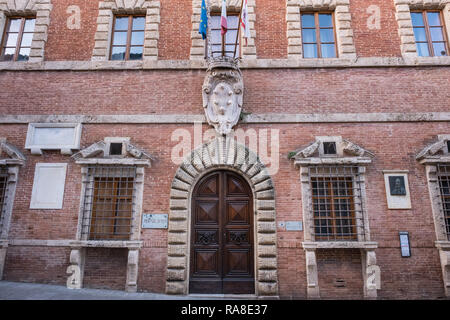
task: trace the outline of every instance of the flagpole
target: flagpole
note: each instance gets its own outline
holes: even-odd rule
[[[212,55],[211,37],[210,26],[211,21],[210,10],[210,0],[207,0],[207,22],[207,60],[213,58]]]
[[[241,27],[241,22],[242,12],[243,8],[244,0],[242,0],[241,4],[241,8],[239,16],[238,25],[238,27],[236,39],[234,51],[234,55],[233,58],[236,58],[236,53],[237,45],[239,38],[240,31]]]

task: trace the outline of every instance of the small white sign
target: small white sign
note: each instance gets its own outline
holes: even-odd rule
[[[145,229],[167,229],[168,227],[168,214],[143,214],[142,223],[142,228]]]
[[[286,230],[289,231],[302,231],[303,229],[302,221],[287,221],[286,224]]]

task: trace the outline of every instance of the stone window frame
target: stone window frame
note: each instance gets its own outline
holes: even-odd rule
[[[48,38],[48,29],[50,22],[50,13],[53,6],[50,0],[20,0],[16,1],[6,0],[0,0],[0,41],[5,33],[6,21],[9,16],[27,17],[30,16],[36,17],[35,28],[31,46],[30,54],[28,62],[31,63],[40,62],[44,61],[45,46]],[[27,62],[13,61],[6,62],[12,64],[19,63],[27,63]]]
[[[439,10],[443,13],[445,28],[444,32],[447,32],[447,39],[450,39],[450,0],[394,0],[396,12],[395,16],[398,23],[398,32],[400,39],[401,53],[404,58],[433,59],[442,59],[447,57],[438,56],[422,57],[418,55],[411,17],[411,10]]]
[[[141,222],[143,203],[143,196],[145,172],[145,167],[151,167],[152,156],[130,143],[130,138],[126,137],[108,137],[101,141],[97,142],[73,155],[72,157],[81,167],[81,179],[82,183],[76,236],[74,240],[70,242],[71,251],[69,260],[70,264],[66,272],[70,274],[67,281],[67,287],[74,289],[81,289],[83,285],[84,268],[86,253],[86,249],[90,247],[113,248],[124,248],[128,249],[127,275],[126,280],[125,290],[129,292],[137,292],[137,286],[139,251],[142,246],[141,235]],[[84,201],[88,192],[92,192],[92,188],[88,188],[93,179],[88,178],[89,167],[96,166],[110,166],[118,168],[122,166],[132,166],[136,167],[136,177],[133,184],[135,201],[132,210],[133,219],[136,223],[132,226],[130,240],[89,240],[83,236],[82,227],[82,220],[84,218]],[[110,143],[119,141],[124,143],[124,153],[121,157],[115,156],[109,156]]]
[[[363,289],[365,298],[377,298],[377,290],[381,289],[380,269],[376,262],[376,257],[375,250],[378,246],[378,242],[370,241],[369,215],[366,204],[367,202],[366,189],[366,166],[372,163],[373,154],[357,145],[339,136],[321,136],[316,138],[316,141],[306,147],[290,153],[289,158],[293,160],[295,165],[300,168],[300,178],[302,197],[302,203],[304,231],[304,241],[302,244],[305,253],[307,284],[307,294],[308,298],[320,298],[320,292],[318,278],[318,273],[316,251],[320,249],[359,249],[361,253],[361,260],[364,285]],[[360,182],[362,210],[364,225],[364,239],[360,239],[351,241],[315,241],[310,231],[312,226],[314,226],[314,216],[312,210],[312,200],[311,181],[309,173],[309,167],[318,165],[331,165],[335,166],[346,165],[353,165],[358,167],[359,180]],[[323,155],[323,142],[336,142],[336,155]]]
[[[450,242],[446,230],[445,218],[437,173],[437,164],[443,164],[450,165],[450,149],[449,151],[447,141],[450,141],[450,134],[442,134],[437,136],[437,141],[427,146],[416,156],[416,160],[421,164],[425,166],[426,177],[427,181],[435,229],[436,239],[435,245],[439,252],[440,259],[443,278],[445,295],[450,298]]]
[[[144,43],[143,56],[142,60],[132,61],[135,62],[140,62],[148,60],[158,60],[158,47],[159,35],[160,13],[160,2],[152,0],[107,0],[99,2],[99,12],[97,20],[97,30],[95,34],[95,42],[91,61],[111,61],[110,57],[113,22],[115,14],[129,15],[138,14],[145,14],[146,20],[144,39]],[[125,61],[118,61],[122,63]]]
[[[7,183],[4,196],[7,200],[1,209],[0,218],[0,281],[2,278],[5,260],[9,241],[8,242],[8,237],[12,215],[15,196],[17,186],[20,167],[25,165],[26,158],[16,147],[6,142],[6,138],[0,138],[0,167],[4,167],[7,175]]]
[[[205,46],[207,42],[207,39],[203,40],[202,35],[198,33],[200,22],[202,0],[192,0],[192,11],[193,9],[192,20],[191,40],[192,42],[190,52],[190,60],[204,60],[206,57],[206,51]],[[255,25],[256,17],[255,11],[256,9],[256,0],[248,0],[249,23],[251,38],[248,39],[247,46],[241,45],[242,54],[241,58],[246,60],[251,59],[257,59],[256,42],[255,43],[256,35]],[[227,8],[228,12],[235,12],[239,13],[241,9],[241,0],[227,0]],[[221,0],[209,0],[211,8],[210,7],[211,12],[221,12]],[[241,28],[240,37],[240,42],[242,45],[242,30]]]
[[[350,0],[286,0],[287,9],[286,14],[288,49],[288,59],[303,59],[314,60],[319,58],[303,58],[301,21],[301,12],[334,12],[336,41],[337,50],[338,54],[337,58],[320,58],[325,60],[332,59],[353,59],[357,57],[353,31],[351,24]]]

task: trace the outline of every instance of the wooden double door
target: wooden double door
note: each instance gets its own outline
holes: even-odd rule
[[[251,189],[247,183],[241,176],[229,171],[216,171],[203,177],[194,189],[192,200],[190,270],[189,293],[216,294],[255,294],[254,265],[253,227],[253,202]]]

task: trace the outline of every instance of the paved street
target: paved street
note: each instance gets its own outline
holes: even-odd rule
[[[91,289],[80,289],[78,290],[68,289],[64,286],[43,284],[25,283],[0,281],[0,300],[211,300],[232,299],[234,297],[218,295],[201,296],[201,295],[178,296],[150,293],[128,293],[124,291]],[[246,297],[238,297],[241,299]]]

